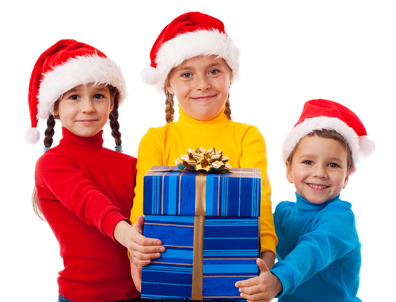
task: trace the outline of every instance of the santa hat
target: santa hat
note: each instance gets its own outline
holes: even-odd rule
[[[91,46],[71,39],[60,40],[44,52],[37,61],[32,72],[29,87],[29,104],[31,123],[31,127],[25,131],[24,136],[27,143],[34,144],[39,140],[40,134],[37,127],[39,117],[45,120],[52,114],[54,114],[54,105],[61,95],[71,89],[79,85],[91,83],[100,84],[109,84],[117,88],[119,95],[119,100],[120,104],[125,98],[126,94],[126,86],[124,77],[120,68],[115,62],[108,58],[105,54]]]
[[[359,154],[365,157],[370,156],[375,149],[375,145],[373,141],[367,137],[367,133],[365,127],[356,114],[343,105],[332,101],[320,99],[316,99],[305,102],[300,118],[293,128],[289,133],[283,143],[282,148],[282,161],[285,162],[300,140],[308,134],[316,130],[334,130],[343,136],[347,143],[352,154],[352,159],[355,167],[359,159]]]
[[[155,86],[158,91],[162,91],[164,86],[165,81],[170,71],[186,60],[201,55],[216,55],[224,59],[233,72],[233,77],[237,79],[239,72],[239,49],[235,46],[233,41],[228,37],[225,31],[223,22],[211,16],[197,12],[188,12],[176,18],[162,30],[151,50],[150,55],[151,64],[143,70],[141,75],[144,82],[150,85]]]

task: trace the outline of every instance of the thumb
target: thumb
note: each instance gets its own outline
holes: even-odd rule
[[[269,268],[268,267],[264,261],[262,259],[258,258],[256,261],[257,265],[259,268],[260,269],[260,273],[267,272],[269,272]]]
[[[144,221],[144,217],[141,215],[140,214],[137,218],[137,220],[133,226],[134,227],[138,230],[141,235],[143,232]]]

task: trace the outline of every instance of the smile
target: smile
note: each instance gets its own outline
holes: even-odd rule
[[[315,189],[325,189],[329,187],[330,186],[320,185],[316,185],[307,183],[307,185]]]
[[[92,119],[86,119],[82,120],[78,120],[75,122],[84,123],[91,123],[96,121],[98,120]]]
[[[205,96],[195,97],[191,98],[195,101],[204,102],[209,100],[216,96],[217,95],[208,95],[210,96]]]

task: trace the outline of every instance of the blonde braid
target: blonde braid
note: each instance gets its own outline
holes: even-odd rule
[[[168,123],[173,122],[174,117],[174,113],[175,111],[173,107],[174,105],[173,95],[165,88],[165,92],[166,98],[165,102],[166,108],[165,107],[166,118],[166,122]]]
[[[230,103],[229,98],[230,95],[229,94],[227,100],[225,104],[224,114],[226,115],[227,119],[232,120],[231,115]]]

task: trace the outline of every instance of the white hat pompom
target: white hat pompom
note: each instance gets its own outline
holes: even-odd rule
[[[40,133],[37,128],[28,128],[24,131],[23,135],[25,140],[28,144],[35,144],[39,141],[40,137]]]
[[[367,158],[375,151],[376,147],[374,141],[366,136],[362,136],[359,138],[360,154],[361,154],[363,158]]]
[[[154,86],[158,81],[160,77],[160,73],[154,68],[150,66],[149,66],[147,67],[146,67],[142,70],[141,75],[142,80],[147,84],[151,86]]]

